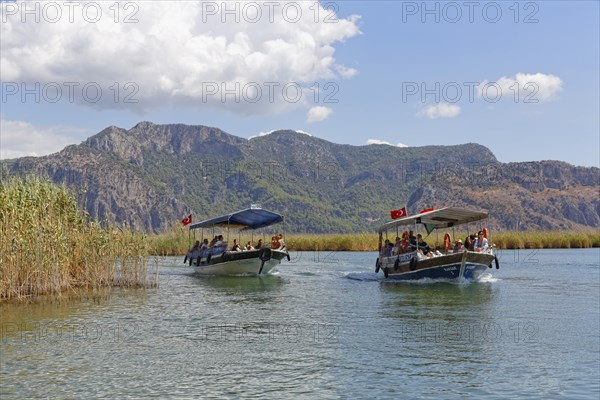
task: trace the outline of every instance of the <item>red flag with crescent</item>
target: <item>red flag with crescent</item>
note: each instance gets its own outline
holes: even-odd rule
[[[192,214],[189,215],[181,221],[184,226],[185,226],[191,223],[192,221]]]
[[[403,207],[403,208],[396,210],[391,210],[390,212],[392,220],[393,219],[396,219],[407,216],[406,211],[406,207]]]

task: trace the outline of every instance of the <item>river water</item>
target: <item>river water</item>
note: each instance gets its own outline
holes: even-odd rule
[[[276,275],[259,278],[195,277],[179,258],[157,258],[160,288],[145,290],[119,290],[33,304],[0,306],[0,398],[26,398],[316,398],[320,399],[375,398],[492,398],[558,398],[599,399],[600,390],[600,249],[578,250],[536,250],[500,252],[501,270],[492,270],[480,282],[383,282],[383,274],[374,274],[375,253],[293,253],[291,262],[283,262]]]

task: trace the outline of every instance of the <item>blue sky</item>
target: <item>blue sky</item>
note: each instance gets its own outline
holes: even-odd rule
[[[488,146],[501,162],[557,159],[577,165],[600,166],[599,2],[395,2],[391,1],[277,2],[271,11],[265,2],[228,2],[231,13],[223,15],[223,2],[121,2],[118,15],[110,3],[88,2],[70,10],[58,1],[59,11],[44,3],[30,2],[28,14],[21,3],[2,3],[0,77],[2,81],[0,148],[2,158],[52,153],[71,143],[77,143],[111,125],[129,128],[143,120],[159,123],[181,123],[213,126],[246,138],[278,129],[297,129],[336,143],[364,145],[373,140],[410,146],[475,142]],[[92,102],[97,86],[103,91],[97,102]],[[68,85],[74,88],[72,102],[68,96]],[[297,88],[301,88],[298,102],[293,102]],[[231,91],[221,100],[222,89]],[[94,23],[98,8],[103,13]],[[124,102],[128,94],[135,103]],[[321,88],[317,99],[315,82]],[[80,89],[86,85],[88,97]]]

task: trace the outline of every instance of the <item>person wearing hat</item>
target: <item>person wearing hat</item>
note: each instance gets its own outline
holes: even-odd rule
[[[453,253],[465,252],[465,249],[462,243],[462,239],[461,241],[460,239],[455,242],[455,245],[453,249]]]
[[[484,235],[483,231],[479,231],[475,240],[474,245],[474,249],[476,252],[480,252],[488,249],[488,242],[487,238],[484,237]]]

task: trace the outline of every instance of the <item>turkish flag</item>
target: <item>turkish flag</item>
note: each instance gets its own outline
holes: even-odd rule
[[[181,221],[184,226],[185,226],[191,223],[192,221],[192,214],[189,215]]]
[[[403,208],[396,210],[391,210],[390,212],[392,220],[393,219],[396,219],[407,216],[406,211],[406,207],[403,207]]]

